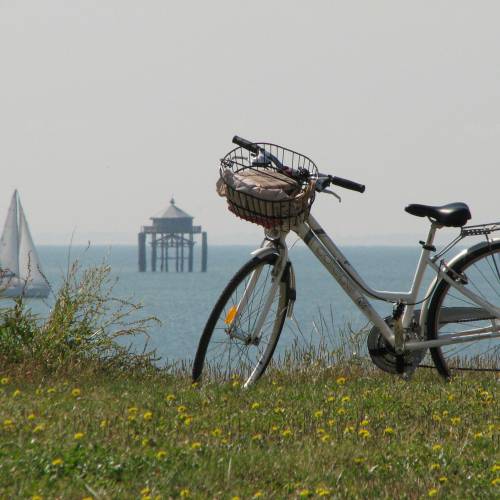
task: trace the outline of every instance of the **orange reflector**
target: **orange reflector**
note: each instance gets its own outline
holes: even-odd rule
[[[232,324],[237,312],[237,308],[236,306],[232,306],[228,312],[225,319],[225,324],[229,325]]]

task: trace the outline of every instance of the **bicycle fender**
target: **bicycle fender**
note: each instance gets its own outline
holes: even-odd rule
[[[269,254],[275,254],[279,256],[279,253],[275,247],[269,246],[271,247],[263,247],[255,250],[250,253],[254,257],[261,257],[265,256]]]
[[[489,241],[483,241],[478,243],[468,248],[461,251],[455,256],[447,263],[448,267],[453,268],[463,259],[470,253],[488,246],[492,243],[500,242],[500,239],[493,239]],[[420,328],[424,338],[426,338],[426,334],[425,330],[427,321],[428,310],[432,297],[428,297],[430,298],[423,304],[421,311],[419,320]],[[427,290],[425,296],[429,296],[438,282],[441,278],[437,275],[432,281]]]
[[[287,263],[287,269],[286,271],[289,275],[289,283],[290,287],[289,294],[290,295],[287,307],[287,317],[290,318],[292,317],[294,304],[296,299],[296,281],[295,274],[292,263],[289,260]]]

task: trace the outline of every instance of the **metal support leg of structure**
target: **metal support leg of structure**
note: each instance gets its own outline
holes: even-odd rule
[[[206,232],[202,232],[202,254],[201,269],[202,273],[207,271],[207,234]]]
[[[157,257],[157,248],[156,233],[152,233],[152,243],[151,241],[152,246],[152,250],[151,255],[152,255],[151,260],[151,269],[154,273],[156,271]]]
[[[194,244],[193,239],[193,232],[189,233],[189,238],[188,257],[188,272],[193,272],[193,248]]]
[[[138,260],[139,272],[145,272],[147,263],[146,262],[146,233],[142,232],[138,234]]]

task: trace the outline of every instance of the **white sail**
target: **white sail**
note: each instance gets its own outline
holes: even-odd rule
[[[20,279],[27,283],[27,288],[46,288],[48,292],[48,286],[41,270],[40,263],[24,213],[21,203],[19,202],[19,275]]]
[[[19,276],[19,244],[18,221],[17,198],[17,189],[13,194],[8,211],[2,235],[0,239],[0,268],[3,272],[7,272]]]

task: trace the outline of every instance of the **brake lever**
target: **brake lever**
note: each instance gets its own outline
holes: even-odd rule
[[[332,191],[328,189],[325,189],[321,192],[325,193],[330,194],[334,196],[338,199],[339,203],[341,203],[341,197],[339,195]]]

